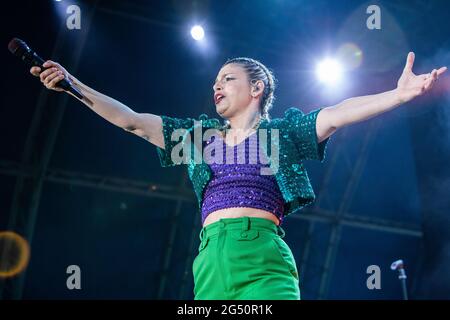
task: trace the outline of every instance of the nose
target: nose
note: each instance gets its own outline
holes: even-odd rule
[[[221,82],[216,82],[213,86],[214,93],[215,92],[223,89],[222,88]]]

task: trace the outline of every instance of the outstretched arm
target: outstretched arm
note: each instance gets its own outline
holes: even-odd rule
[[[58,82],[65,78],[80,90],[84,97],[83,99],[79,99],[70,92],[67,92],[82,102],[96,113],[111,123],[125,130],[143,138],[153,144],[164,149],[164,140],[162,130],[162,120],[160,116],[148,113],[138,113],[122,103],[87,86],[72,75],[58,63],[49,60],[45,62],[43,66],[49,68],[41,72],[40,67],[33,67],[29,70],[33,75],[40,78],[42,83],[49,89],[62,92],[64,90],[56,86]]]
[[[345,100],[334,106],[324,108],[318,115],[316,126],[317,134],[319,142],[327,138],[338,129],[348,125],[366,120],[393,109],[423,94],[431,89],[437,78],[447,70],[447,67],[442,67],[438,70],[434,69],[428,74],[415,75],[412,70],[414,59],[414,53],[410,52],[407,57],[406,65],[395,89],[377,94],[350,98]]]

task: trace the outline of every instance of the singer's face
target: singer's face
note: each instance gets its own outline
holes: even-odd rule
[[[219,72],[213,87],[214,93],[223,95],[223,98],[215,99],[216,111],[221,117],[227,119],[234,116],[244,110],[245,110],[252,100],[251,92],[251,88],[246,71],[240,65],[231,63],[224,66]]]

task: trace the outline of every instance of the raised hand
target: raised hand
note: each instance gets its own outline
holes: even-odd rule
[[[430,73],[426,74],[415,75],[412,70],[414,62],[415,56],[413,52],[409,52],[403,72],[397,83],[397,91],[402,102],[406,102],[411,100],[418,96],[423,94],[431,89],[436,81],[447,69],[447,67],[442,67],[438,69],[433,69]]]

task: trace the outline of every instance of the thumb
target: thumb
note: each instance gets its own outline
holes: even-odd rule
[[[412,71],[413,63],[414,65],[415,56],[414,52],[409,52],[407,56],[406,63],[404,69],[407,70]]]

